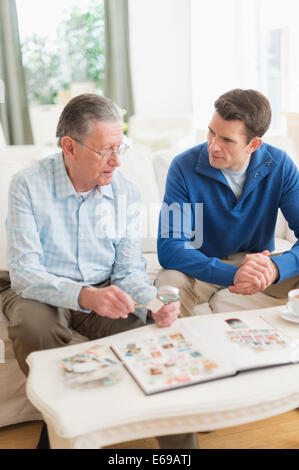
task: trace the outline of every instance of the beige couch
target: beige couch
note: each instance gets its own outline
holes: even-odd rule
[[[156,253],[156,243],[157,223],[159,210],[164,191],[164,185],[168,166],[171,160],[178,152],[174,149],[169,149],[152,153],[149,148],[134,144],[122,164],[121,171],[139,185],[144,206],[142,221],[144,229],[142,235],[142,246],[144,255],[148,263],[147,269],[150,279],[154,280],[160,268]],[[5,358],[1,360],[1,343],[0,347],[0,427],[24,421],[40,419],[40,415],[27,400],[25,393],[25,377],[19,368],[13,352],[11,343],[7,334],[7,322],[0,309],[0,339],[5,345]],[[0,151],[0,203],[1,207],[0,216],[0,269],[6,269],[5,246],[6,241],[5,228],[5,220],[7,208],[7,192],[11,175],[34,160],[52,153],[52,149],[33,146],[6,148]],[[217,302],[219,311],[230,311],[242,309],[252,309],[274,305],[285,302],[272,299],[260,293],[250,297],[228,295],[227,288],[217,293]],[[276,247],[277,251],[283,251],[289,248],[294,238],[290,232],[284,219],[280,215],[276,230],[277,242]],[[205,304],[195,307],[195,314],[209,313],[209,306]],[[290,151],[290,144],[288,140],[274,142]],[[83,337],[74,333],[73,342],[84,341]]]

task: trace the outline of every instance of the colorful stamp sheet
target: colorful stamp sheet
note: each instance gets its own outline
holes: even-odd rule
[[[209,358],[189,341],[185,338],[183,334],[178,332],[167,335],[163,334],[150,338],[146,337],[133,344],[131,343],[121,348],[122,353],[136,373],[143,376],[143,378],[148,385],[153,385],[158,382],[162,385],[171,385],[191,382],[199,376],[211,376],[214,370],[218,369],[218,364]]]
[[[240,345],[241,347],[245,347],[249,348],[254,351],[259,352],[272,351],[286,348],[286,342],[282,338],[277,330],[271,329],[260,329],[262,330],[254,329],[249,330],[239,329],[240,330],[235,329],[234,331],[225,331],[228,338],[232,343]]]

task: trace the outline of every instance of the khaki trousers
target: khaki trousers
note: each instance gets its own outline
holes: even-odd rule
[[[20,366],[25,375],[28,376],[29,369],[25,359],[31,352],[65,346],[72,340],[71,328],[91,340],[97,339],[139,327],[143,325],[142,321],[133,314],[129,315],[127,319],[111,319],[99,316],[95,312],[87,313],[52,306],[33,300],[23,298],[10,288],[10,280],[8,272],[0,270],[0,308],[9,320],[8,333],[13,345],[14,352]],[[191,433],[156,437],[161,448],[168,449],[184,449],[199,448],[197,434]],[[97,287],[102,288],[110,284],[108,281]]]
[[[162,269],[158,275],[155,283],[157,287],[165,285],[168,285],[176,287],[180,290],[181,312],[181,316],[190,316],[194,315],[194,307],[198,304],[209,303],[212,312],[217,311],[217,310],[213,308],[213,298],[214,294],[223,289],[225,289],[225,287],[219,285],[206,283],[176,270],[166,270]],[[271,297],[278,299],[284,299],[287,301],[288,292],[293,289],[299,288],[299,275],[296,275],[277,284],[274,284],[268,287],[263,293]],[[221,260],[223,261],[236,266],[240,266],[244,258],[247,253],[236,253]]]

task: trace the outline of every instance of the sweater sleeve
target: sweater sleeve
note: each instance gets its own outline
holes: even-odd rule
[[[294,233],[297,240],[291,249],[278,256],[273,257],[272,259],[278,267],[280,273],[279,282],[287,278],[289,278],[299,274],[299,193],[299,173],[297,167],[289,157],[287,157],[285,167],[282,176],[284,179],[282,193],[280,201],[280,208],[290,228]]]
[[[164,200],[160,213],[158,237],[158,255],[160,264],[166,269],[177,270],[203,281],[219,285],[226,286],[232,285],[235,274],[238,269],[237,267],[226,263],[215,257],[207,257],[201,250],[203,239],[203,204],[199,201],[195,203],[190,202],[186,181],[184,175],[175,159],[170,166],[167,178]]]

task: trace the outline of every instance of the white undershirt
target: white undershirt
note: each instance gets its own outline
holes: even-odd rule
[[[245,182],[246,176],[246,172],[249,162],[248,163],[245,168],[240,171],[234,171],[226,169],[222,169],[221,171],[235,195],[238,201],[242,193]]]

